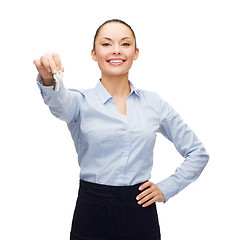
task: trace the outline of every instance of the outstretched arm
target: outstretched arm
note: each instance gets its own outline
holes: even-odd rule
[[[61,64],[60,56],[56,53],[52,54],[46,54],[39,59],[41,60],[35,60],[33,61],[39,73],[37,77],[37,84],[41,91],[42,96],[46,105],[48,105],[50,110],[53,115],[62,120],[68,123],[76,120],[79,116],[81,107],[82,107],[82,103],[84,96],[81,91],[75,90],[63,89],[60,85],[58,91],[54,91],[54,85],[53,87],[54,82],[53,75],[59,70],[65,71]]]

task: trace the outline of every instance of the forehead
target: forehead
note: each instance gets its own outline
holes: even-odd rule
[[[101,27],[101,28],[98,34],[97,38],[102,39],[100,38],[106,37],[110,37],[108,38],[114,39],[128,37],[133,38],[133,35],[131,29],[127,26],[121,23],[117,23],[111,22],[113,23],[108,23]]]

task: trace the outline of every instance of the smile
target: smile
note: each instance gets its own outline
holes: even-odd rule
[[[122,59],[111,59],[107,61],[110,65],[117,66],[121,65],[126,61]]]

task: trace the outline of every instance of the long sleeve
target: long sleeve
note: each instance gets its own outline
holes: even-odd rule
[[[53,86],[44,86],[43,83],[41,76],[38,73],[37,80],[37,84],[41,92],[41,94],[44,100],[44,103],[48,106],[50,110],[53,115],[61,120],[66,121],[64,122],[69,123],[78,119],[80,112],[81,107],[83,107],[83,102],[84,96],[80,90],[64,89],[60,86],[59,90],[58,92],[53,90]]]
[[[185,159],[180,166],[176,170],[174,174],[160,182],[156,184],[162,191],[165,197],[165,202],[172,197],[178,193],[187,186],[198,178],[209,160],[209,156],[206,151],[203,145],[192,130],[184,122],[180,116],[168,103],[161,99],[160,112],[160,125],[159,132],[165,137],[172,142],[177,150]]]

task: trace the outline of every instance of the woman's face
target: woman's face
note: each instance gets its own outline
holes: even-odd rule
[[[91,52],[93,59],[98,62],[99,68],[101,69],[102,75],[122,75],[127,74],[132,65],[133,61],[137,59],[139,53],[139,49],[135,49],[135,40],[133,35],[131,31],[128,27],[120,23],[112,23],[108,23],[103,26],[100,30],[96,39],[95,46],[95,52],[93,49]]]

